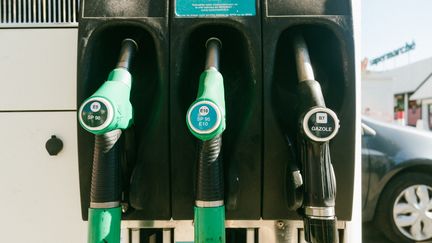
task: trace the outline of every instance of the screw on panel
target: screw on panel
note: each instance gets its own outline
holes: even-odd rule
[[[128,203],[121,203],[121,207],[122,213],[126,213],[128,211],[129,207]]]
[[[280,230],[284,229],[285,225],[286,224],[282,221],[280,220],[276,222],[276,225],[279,230]]]

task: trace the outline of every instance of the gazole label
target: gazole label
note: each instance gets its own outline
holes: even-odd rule
[[[201,101],[194,104],[190,110],[188,116],[188,123],[192,130],[199,134],[209,134],[217,129],[221,122],[221,117],[220,112],[217,106],[213,102],[207,101]]]
[[[314,141],[323,142],[328,141],[335,136],[339,128],[339,121],[335,113],[331,110],[327,108],[321,107],[315,107],[305,114],[303,122],[303,129],[306,134],[310,139]]]
[[[176,16],[192,17],[219,16],[252,16],[256,15],[255,0],[177,0],[175,3],[175,12]]]

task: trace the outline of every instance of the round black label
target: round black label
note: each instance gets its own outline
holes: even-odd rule
[[[94,128],[95,128],[99,127],[105,123],[108,117],[108,112],[109,112],[107,107],[103,102],[96,100],[91,100],[86,103],[82,109],[81,115],[81,119],[83,123],[89,127]]]
[[[311,110],[305,115],[303,124],[306,135],[311,139],[315,141],[327,141],[334,137],[338,130],[339,126],[339,122],[337,117],[335,113],[329,109],[318,107],[320,108],[315,108]]]

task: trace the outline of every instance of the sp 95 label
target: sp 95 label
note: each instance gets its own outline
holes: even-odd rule
[[[199,101],[192,106],[189,110],[187,116],[187,120],[190,128],[195,132],[199,134],[209,134],[214,131],[218,128],[221,122],[221,113],[219,109],[213,102],[209,101]]]

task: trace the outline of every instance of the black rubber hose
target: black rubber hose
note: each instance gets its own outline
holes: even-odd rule
[[[196,199],[200,201],[219,201],[224,199],[224,189],[223,170],[221,149],[222,147],[222,136],[218,135],[212,139],[205,141],[201,141],[199,144],[199,159],[197,165]]]
[[[119,141],[122,131],[118,129],[101,135],[96,135],[95,138],[93,162],[91,186],[90,199],[91,203],[97,203],[116,202],[120,201],[121,196],[120,185],[120,164]]]

